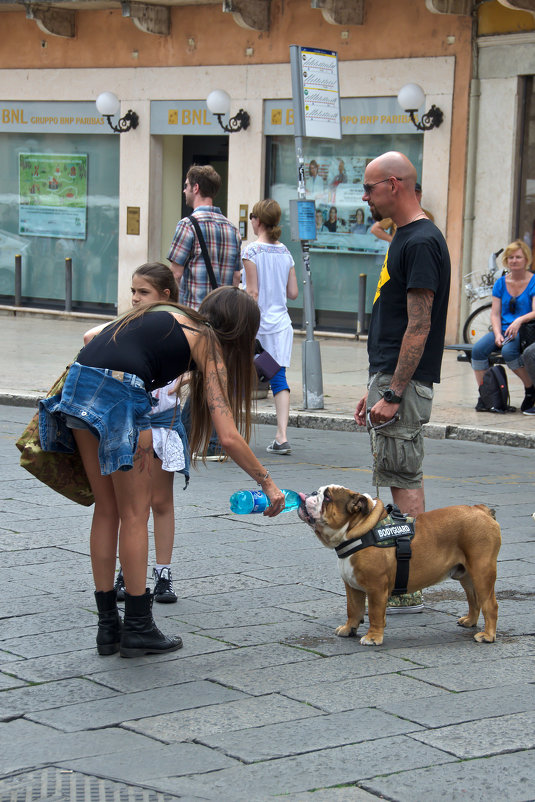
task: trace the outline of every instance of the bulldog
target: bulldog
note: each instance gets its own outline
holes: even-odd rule
[[[456,622],[463,627],[476,627],[481,609],[484,617],[484,630],[474,635],[476,642],[495,642],[498,606],[494,590],[497,568],[497,558],[501,543],[501,532],[492,510],[482,504],[452,506],[423,513],[414,518],[414,535],[411,541],[412,556],[410,560],[407,592],[411,593],[450,578],[457,579],[465,590],[468,602],[468,613]],[[365,600],[368,596],[369,629],[359,642],[364,645],[379,645],[383,642],[387,602],[395,583],[397,564],[395,547],[378,547],[371,545],[339,560],[347,599],[347,622],[335,630],[336,636],[347,637],[357,634],[358,625],[364,621]],[[387,511],[381,501],[338,485],[328,485],[309,495],[300,492],[301,503],[298,512],[300,519],[309,524],[322,544],[331,549],[341,546],[343,552],[349,550],[343,543],[355,539],[355,543],[387,517]]]

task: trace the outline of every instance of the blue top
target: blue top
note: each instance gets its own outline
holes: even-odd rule
[[[533,275],[527,286],[519,296],[515,296],[511,296],[507,289],[505,276],[501,276],[494,284],[492,292],[493,297],[501,299],[501,315],[502,333],[504,333],[510,324],[517,318],[528,313],[533,311],[533,299],[535,296],[535,275]],[[514,312],[509,310],[510,300],[514,297],[516,302]]]

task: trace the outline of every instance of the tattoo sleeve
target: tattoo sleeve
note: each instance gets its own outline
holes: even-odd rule
[[[408,290],[407,297],[407,304],[408,324],[402,340],[398,361],[392,380],[391,385],[396,393],[402,394],[412,377],[420,361],[430,329],[431,321],[431,312],[434,296],[433,290],[425,289]]]

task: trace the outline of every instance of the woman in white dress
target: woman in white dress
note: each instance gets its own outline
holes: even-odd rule
[[[263,347],[281,365],[281,369],[270,381],[276,409],[277,429],[274,441],[267,448],[268,452],[278,454],[291,454],[291,447],[287,438],[287,430],[290,406],[290,390],[286,377],[286,368],[290,365],[293,336],[293,330],[286,303],[288,298],[294,300],[298,295],[298,287],[293,258],[286,246],[279,242],[281,209],[276,201],[269,199],[255,203],[250,217],[254,233],[258,240],[244,248],[242,252],[247,293],[257,300],[260,309],[261,319],[257,337]]]

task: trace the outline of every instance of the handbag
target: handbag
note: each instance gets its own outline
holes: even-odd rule
[[[527,347],[535,342],[535,319],[521,325],[519,329],[520,352],[522,353]]]
[[[39,411],[33,417],[15,444],[21,453],[20,465],[40,481],[69,499],[84,506],[91,506],[94,502],[94,497],[80,455],[77,450],[72,454],[42,450],[39,435]],[[65,383],[69,368],[68,366],[61,376],[56,380],[47,394],[47,398],[60,393]]]
[[[262,383],[268,381],[282,368],[271,355],[265,350],[257,339],[255,342],[255,351],[254,364],[259,378]]]

